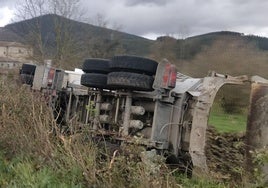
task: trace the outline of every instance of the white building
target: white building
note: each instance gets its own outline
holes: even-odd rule
[[[19,37],[12,32],[4,28],[0,28],[0,68],[5,69],[11,69],[13,68],[20,67],[22,63],[30,62],[30,59],[33,55],[33,49],[30,47],[21,43],[15,41],[20,41]]]
[[[33,53],[33,52],[32,48],[17,42],[10,42],[0,41],[0,68],[13,68],[19,66],[18,64],[21,63],[25,62],[29,62],[30,57],[32,57]]]

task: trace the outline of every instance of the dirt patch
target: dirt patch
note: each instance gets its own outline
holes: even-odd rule
[[[244,140],[245,142],[245,134],[239,133],[221,133],[217,132],[214,127],[209,126],[207,133],[207,139],[206,150],[207,162],[210,174],[214,178],[221,181],[235,182],[236,183],[241,182],[243,177],[244,171],[245,147]]]

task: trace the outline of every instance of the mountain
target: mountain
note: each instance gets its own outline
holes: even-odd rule
[[[169,53],[173,53],[175,58],[175,59],[184,60],[189,60],[193,59],[196,55],[200,53],[205,49],[210,48],[215,43],[218,41],[241,42],[243,41],[243,45],[254,45],[257,50],[264,51],[268,51],[268,38],[251,35],[245,35],[242,33],[227,31],[219,31],[217,32],[213,32],[195,36],[186,38],[187,39],[177,39],[177,40],[171,37],[167,36],[162,36],[157,38],[156,43],[161,46],[165,46],[163,50],[164,50],[164,51],[171,46],[173,47],[169,49]]]
[[[68,19],[57,15],[49,14],[42,16],[10,24],[0,29],[0,40],[8,41],[23,42],[33,46],[36,56],[41,55],[46,58],[52,58],[57,67],[67,69],[81,66],[83,59],[88,57],[107,58],[120,54],[126,54],[151,57],[159,62],[164,58],[175,64],[179,72],[195,77],[204,77],[211,70],[224,74],[235,75],[259,75],[268,78],[268,38],[250,35],[245,35],[242,33],[226,31],[213,32],[184,39],[177,39],[167,36],[162,36],[155,40],[149,40],[141,37],[118,31]],[[233,97],[232,93],[239,93],[239,99],[234,99],[238,101],[242,99],[244,104],[248,102],[249,89],[242,87],[236,87],[236,90],[227,88],[224,89],[224,93],[219,93],[219,98],[228,96]]]
[[[222,31],[218,32],[213,32],[205,34],[187,38],[185,41],[186,41],[186,43],[194,44],[190,47],[193,52],[195,52],[194,54],[198,53],[199,51],[194,48],[194,46],[208,46],[212,45],[212,43],[219,39],[228,38],[234,40],[242,40],[246,43],[254,43],[258,49],[263,50],[268,50],[268,38],[251,35],[245,35],[242,33],[227,31]]]
[[[0,28],[0,41],[9,42],[23,42],[23,39],[17,35],[17,34],[13,32],[8,29],[1,27]]]
[[[162,36],[155,40],[149,40],[141,37],[118,31],[68,19],[54,14],[49,14],[38,17],[10,24],[0,30],[0,40],[5,38],[5,34],[1,35],[9,31],[25,42],[32,44],[36,53],[40,53],[39,49],[40,39],[42,40],[43,51],[46,58],[53,57],[61,68],[78,67],[84,58],[88,57],[109,58],[117,54],[126,54],[150,57],[158,61],[166,58],[177,65],[179,71],[194,76],[205,76],[209,70],[215,70],[222,73],[231,74],[246,74],[250,75],[257,74],[268,77],[268,44],[268,38],[250,35],[245,35],[242,33],[226,31],[213,32],[184,39],[177,39],[167,36]],[[42,35],[38,37],[38,29]]]
[[[40,46],[37,41],[41,38],[42,42],[39,42],[44,48],[46,56],[51,56],[55,51],[59,50],[60,43],[59,38],[64,39],[61,42],[70,42],[63,47],[66,51],[66,46],[73,49],[69,49],[69,51],[75,50],[77,54],[83,52],[83,57],[102,56],[110,56],[102,53],[104,53],[106,47],[106,54],[109,51],[117,51],[121,53],[144,56],[149,53],[153,41],[145,38],[130,34],[106,28],[100,27],[85,23],[72,20],[53,14],[48,14],[42,16],[10,24],[5,26],[4,29],[8,30],[22,38],[28,43],[32,44],[36,51]]]

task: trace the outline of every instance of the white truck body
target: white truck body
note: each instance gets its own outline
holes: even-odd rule
[[[233,77],[228,75],[223,75],[212,72],[209,76],[202,78],[192,78],[177,72],[175,87],[163,86],[163,77],[165,73],[165,67],[170,62],[164,61],[158,65],[154,80],[153,86],[154,90],[148,92],[128,90],[115,90],[92,88],[88,88],[80,84],[81,76],[84,72],[80,69],[75,69],[75,71],[66,71],[44,66],[37,66],[34,77],[32,89],[50,93],[54,93],[51,104],[61,104],[58,106],[54,106],[53,109],[59,109],[55,112],[62,113],[56,116],[61,118],[59,122],[65,127],[71,125],[74,119],[79,121],[81,127],[89,127],[92,131],[94,136],[98,136],[119,142],[138,143],[149,148],[154,148],[163,153],[167,152],[183,161],[183,165],[192,169],[192,166],[198,172],[206,172],[207,170],[205,151],[207,122],[214,99],[219,89],[226,84],[233,84],[240,85],[250,81],[246,76]],[[259,84],[266,84],[267,80],[257,77],[253,82],[259,81]]]

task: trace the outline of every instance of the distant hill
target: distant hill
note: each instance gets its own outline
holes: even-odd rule
[[[159,59],[166,57],[177,66],[177,70],[187,75],[190,75],[194,77],[204,77],[212,70],[222,74],[227,74],[233,76],[245,75],[249,76],[258,75],[268,79],[268,38],[249,35],[245,35],[241,33],[225,31],[214,32],[179,40],[169,37],[159,37],[154,45],[154,58]],[[234,87],[224,86],[221,90],[217,97],[219,100],[224,97],[227,101],[231,101],[230,105],[236,103],[245,106],[248,104],[249,98],[250,84],[248,83],[243,86],[238,86]]]
[[[242,33],[226,31],[213,32],[184,39],[177,39],[167,36],[162,36],[155,40],[151,40],[138,36],[110,29],[72,20],[52,14],[42,16],[10,24],[0,29],[0,40],[4,39],[9,30],[10,32],[9,40],[22,40],[26,43],[30,41],[36,51],[38,42],[34,40],[29,40],[30,36],[35,35],[36,22],[41,30],[41,38],[44,46],[46,58],[52,55],[56,52],[61,52],[58,58],[62,63],[62,67],[72,67],[80,65],[83,58],[90,57],[109,58],[117,54],[126,54],[150,57],[159,61],[164,58],[166,58],[173,62],[179,67],[180,71],[184,71],[194,76],[198,76],[206,74],[210,70],[215,70],[221,72],[233,74],[255,74],[266,75],[268,65],[268,38],[249,35],[245,35]],[[61,37],[73,42],[62,49],[58,49],[57,44],[58,37],[56,32],[59,27],[68,27],[70,36],[61,33]],[[66,48],[71,48],[68,52]],[[64,54],[68,56],[62,58]]]
[[[183,70],[197,76],[202,74],[204,75],[208,70],[213,70],[227,74],[236,75],[246,74],[247,75],[258,75],[263,76],[268,79],[268,38],[256,36],[249,35],[245,35],[241,33],[229,32],[215,32],[189,38],[184,41],[184,51],[183,56],[178,58],[184,61],[189,63],[184,63],[182,67],[184,68]]]
[[[208,48],[212,46],[215,42],[220,40],[224,40],[243,41],[245,46],[246,44],[255,45],[256,49],[264,51],[268,51],[268,38],[251,35],[245,35],[242,33],[227,31],[220,31],[218,32],[213,32],[200,35],[186,38],[187,39],[179,39],[175,40],[170,37],[164,36],[158,37],[156,42],[160,45],[161,45],[161,43],[168,46],[172,45],[172,48],[169,53],[174,53],[174,55],[177,59],[186,60],[190,60],[200,53],[204,48]]]
[[[207,45],[210,44],[211,44],[211,42],[219,37],[223,36],[227,36],[235,38],[239,38],[244,40],[248,42],[252,42],[256,44],[256,48],[257,47],[262,50],[268,50],[268,38],[264,37],[257,36],[253,35],[246,35],[242,33],[227,31],[220,31],[218,32],[213,32],[205,34],[187,38],[187,40],[198,40],[202,43]]]
[[[208,46],[212,44],[212,42],[213,42],[221,37],[226,37],[233,38],[233,40],[243,40],[247,43],[254,43],[258,49],[259,48],[261,50],[268,50],[268,38],[251,35],[245,35],[242,33],[226,31],[223,31],[219,32],[213,32],[197,36],[191,37],[186,39],[186,41],[189,41],[190,43],[194,43],[194,45],[199,46],[206,45]]]
[[[92,48],[104,48],[99,44],[109,44],[111,49],[115,44],[123,49],[122,52],[130,54],[144,56],[150,52],[151,45],[153,44],[153,41],[145,38],[130,34],[106,28],[100,27],[85,23],[72,20],[53,14],[49,14],[38,17],[6,25],[4,29],[8,30],[22,38],[27,42],[31,36],[35,35],[35,30],[40,30],[43,44],[46,48],[48,55],[55,52],[57,37],[56,30],[60,27],[66,27],[70,35],[68,40],[73,40],[77,46],[72,46],[75,48],[79,48],[80,51],[87,49],[89,45]],[[84,53],[84,56],[90,57],[92,55],[89,51],[88,53]],[[30,41],[34,44],[37,41]]]
[[[38,51],[39,45],[37,40],[42,39],[42,43],[45,58],[53,57],[56,63],[56,66],[67,69],[81,66],[83,59],[88,57],[109,58],[115,55],[124,54],[143,56],[152,58],[160,62],[164,58],[166,58],[177,66],[178,71],[194,77],[203,77],[211,70],[224,74],[237,75],[259,75],[268,78],[268,38],[250,35],[245,35],[242,33],[226,31],[213,32],[184,39],[176,39],[169,36],[162,36],[155,40],[150,40],[137,36],[122,32],[64,18],[53,14],[50,14],[10,24],[0,29],[0,41],[14,41],[23,42],[33,46],[36,54],[41,53]],[[239,93],[239,98],[246,100],[242,103],[247,104],[248,99],[249,89],[237,87],[237,90],[229,89],[225,89],[224,93],[218,95],[233,97],[232,93]],[[68,42],[59,49],[59,37],[64,39]],[[58,30],[67,26],[69,33],[67,34],[63,32],[57,35]],[[37,25],[41,32],[41,36],[37,36],[36,30]],[[56,52],[57,56],[53,56]],[[35,38],[30,37],[35,36]]]
[[[6,28],[0,27],[0,41],[9,42],[23,42],[23,39],[20,37],[15,33]]]
[[[33,29],[36,22],[40,23],[40,26],[42,34],[42,38],[45,43],[53,46],[55,40],[55,20],[58,22],[68,22],[69,26],[67,26],[71,28],[72,35],[77,42],[78,40],[81,45],[88,39],[119,40],[125,50],[125,53],[136,55],[148,55],[151,51],[152,45],[158,42],[163,42],[167,39],[168,41],[172,37],[166,37],[164,36],[160,37],[155,41],[151,40],[138,36],[122,32],[85,23],[72,20],[53,14],[48,14],[42,16],[31,19],[18,22],[7,25],[3,28],[0,28],[0,41],[6,38],[18,41],[16,40],[23,41],[20,39],[25,39]],[[180,39],[176,40],[176,44],[173,50],[176,51],[178,59],[190,59],[194,56],[200,52],[200,49],[205,46],[210,46],[213,42],[221,37],[231,37],[235,39],[241,39],[247,42],[255,43],[258,48],[262,50],[268,50],[268,38],[255,36],[251,35],[245,35],[242,33],[226,31],[221,31],[217,32],[213,32],[196,36],[191,37],[184,39]],[[182,50],[182,49],[187,51],[182,54],[177,52]],[[11,32],[7,38],[7,31]],[[15,37],[11,37],[15,35]],[[98,42],[97,40],[94,41]]]

